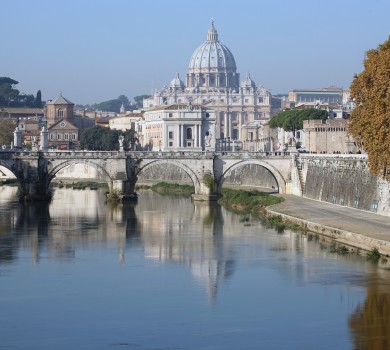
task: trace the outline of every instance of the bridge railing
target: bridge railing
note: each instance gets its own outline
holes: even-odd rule
[[[8,159],[16,157],[37,157],[42,156],[46,157],[67,158],[122,158],[126,157],[137,158],[205,158],[211,158],[215,156],[241,159],[242,158],[253,158],[276,157],[290,157],[292,153],[288,152],[268,152],[230,151],[182,151],[128,151],[124,152],[116,151],[103,151],[77,150],[60,150],[38,151],[15,150],[8,150],[0,151],[0,159]]]

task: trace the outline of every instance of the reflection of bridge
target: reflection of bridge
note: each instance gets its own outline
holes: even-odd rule
[[[20,193],[22,197],[32,199],[44,199],[48,196],[50,183],[60,170],[75,164],[86,164],[96,169],[98,178],[107,182],[111,191],[115,189],[125,198],[134,195],[135,186],[139,175],[155,166],[174,166],[185,172],[191,179],[195,188],[194,199],[203,200],[212,200],[220,194],[225,180],[231,173],[244,166],[255,165],[262,167],[273,177],[280,193],[292,193],[301,195],[302,191],[296,158],[287,153],[270,153],[258,152],[254,153],[240,152],[229,153],[225,152],[216,153],[206,152],[129,152],[71,151],[58,151],[40,152],[18,151],[0,151],[0,165],[8,169],[15,175],[20,185]],[[203,180],[209,176],[214,176],[214,186],[210,186]]]

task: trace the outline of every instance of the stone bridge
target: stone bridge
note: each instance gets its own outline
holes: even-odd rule
[[[47,199],[50,194],[49,188],[51,182],[59,171],[75,164],[86,164],[95,168],[99,179],[107,182],[110,191],[117,190],[123,199],[130,199],[135,197],[135,187],[138,178],[143,172],[153,170],[154,166],[174,166],[187,174],[195,186],[194,200],[214,200],[220,196],[224,182],[230,174],[244,166],[255,165],[264,168],[272,177],[277,185],[275,190],[281,193],[288,193],[302,195],[302,185],[297,164],[297,155],[288,153],[240,152],[151,152],[89,151],[23,151],[8,150],[0,152],[0,166],[5,167],[15,175],[20,185],[20,197],[27,199]],[[210,183],[204,180],[208,177],[212,177],[214,181]]]

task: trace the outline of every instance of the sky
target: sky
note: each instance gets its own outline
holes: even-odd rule
[[[217,0],[61,0],[0,0],[0,75],[12,78],[20,82],[16,87],[21,93],[34,94],[41,89],[43,100],[56,98],[60,94],[77,104],[92,104],[126,95],[131,100],[134,96],[148,94],[169,84],[177,71],[184,82],[189,61],[195,49],[205,41],[212,17],[218,33],[220,42],[227,46],[233,54],[242,81],[248,72],[257,85],[261,84],[273,94],[284,94],[295,88],[318,88],[334,86],[348,89],[355,73],[361,73],[366,50],[375,48],[390,36],[390,0],[384,0]]]

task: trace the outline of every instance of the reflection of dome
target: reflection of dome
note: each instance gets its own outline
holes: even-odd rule
[[[237,89],[239,78],[236,72],[236,64],[232,53],[226,46],[219,42],[217,32],[212,21],[211,26],[208,32],[207,40],[194,51],[189,63],[187,78],[187,86],[192,87],[199,86],[223,88],[229,87]]]
[[[171,88],[180,89],[185,89],[185,85],[183,81],[181,79],[180,81],[179,75],[177,72],[175,78],[171,81],[170,86]]]
[[[249,73],[248,72],[246,78],[242,81],[241,86],[241,87],[246,88],[256,88],[255,83],[251,78]]]

